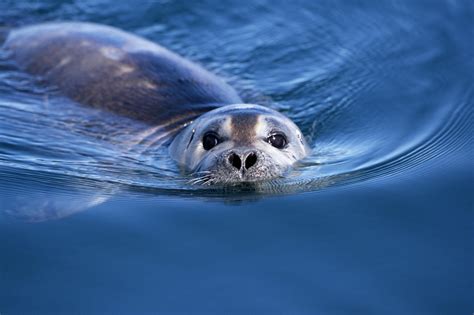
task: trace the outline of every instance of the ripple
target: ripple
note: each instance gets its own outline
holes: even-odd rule
[[[1,24],[26,24],[47,19],[66,19],[100,21],[124,28],[156,41],[201,64],[224,77],[237,88],[247,102],[262,103],[288,115],[299,125],[312,147],[312,155],[297,165],[289,177],[257,185],[239,185],[228,187],[205,187],[189,184],[190,177],[183,174],[170,159],[164,142],[155,145],[159,132],[137,122],[73,103],[54,90],[43,86],[39,80],[17,70],[5,53],[0,53],[0,172],[2,176],[2,190],[13,195],[25,195],[33,191],[46,196],[50,190],[62,196],[80,196],[78,203],[89,204],[86,200],[105,197],[119,193],[164,195],[231,200],[250,200],[275,195],[323,190],[370,181],[384,181],[405,174],[425,172],[438,163],[456,163],[445,159],[447,154],[472,152],[472,115],[474,63],[466,37],[460,32],[469,15],[447,4],[446,10],[431,10],[430,15],[414,17],[415,4],[392,3],[388,5],[360,3],[356,6],[347,3],[332,11],[323,3],[307,3],[290,12],[286,6],[263,0],[251,5],[228,10],[228,5],[216,4],[212,13],[196,5],[169,5],[166,1],[149,3],[137,12],[128,12],[125,5],[97,13],[104,4],[87,1],[64,4],[21,4],[0,14]],[[39,18],[22,17],[23,10]],[[449,17],[451,24],[441,23]]]

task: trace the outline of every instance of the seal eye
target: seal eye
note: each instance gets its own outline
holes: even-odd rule
[[[212,133],[208,133],[206,134],[205,134],[202,141],[204,149],[207,150],[209,150],[216,146],[219,142],[219,140],[216,134]]]
[[[287,141],[284,135],[280,134],[273,134],[267,138],[267,142],[269,143],[276,148],[281,149],[282,149],[287,145]]]

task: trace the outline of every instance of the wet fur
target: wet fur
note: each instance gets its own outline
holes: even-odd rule
[[[223,105],[242,102],[234,89],[219,78],[195,64],[154,43],[111,27],[87,23],[51,23],[22,28],[11,31],[3,47],[11,52],[14,59],[23,70],[42,77],[46,83],[57,86],[63,94],[80,103],[110,111],[155,125],[162,125],[169,129],[190,121],[203,113]]]

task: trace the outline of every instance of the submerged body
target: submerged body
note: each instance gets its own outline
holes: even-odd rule
[[[234,89],[222,80],[201,67],[154,43],[111,27],[88,23],[48,23],[12,30],[2,47],[11,53],[18,66],[28,72],[39,76],[48,84],[56,86],[63,94],[80,103],[99,108],[145,122],[168,131],[174,136],[170,149],[171,157],[188,170],[202,176],[205,183],[257,181],[281,176],[287,168],[307,154],[307,146],[298,127],[286,117],[273,110],[257,105],[244,104]]]

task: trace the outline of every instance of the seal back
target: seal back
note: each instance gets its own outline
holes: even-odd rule
[[[221,106],[242,102],[235,90],[219,78],[196,64],[154,43],[112,27],[88,23],[77,23],[49,23],[25,27],[11,31],[3,47],[10,52],[19,67],[32,74],[41,76],[46,83],[55,85],[66,96],[80,103],[107,110],[155,125],[162,125],[169,128],[188,122],[206,112]]]

